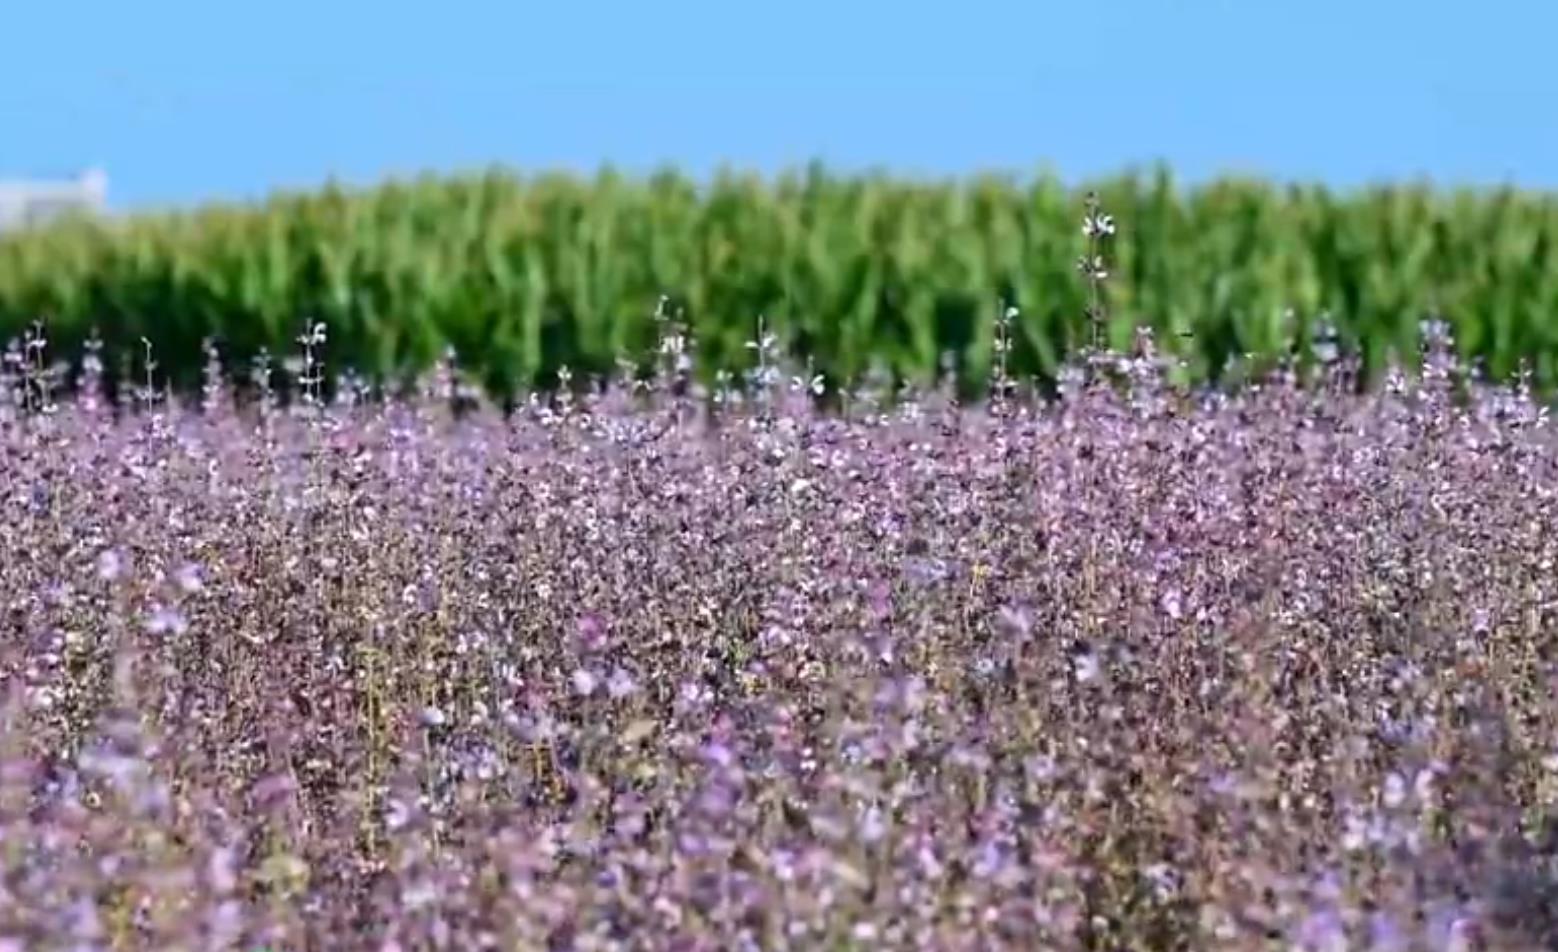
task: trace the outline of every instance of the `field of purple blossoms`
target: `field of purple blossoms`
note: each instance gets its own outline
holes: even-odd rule
[[[88,386],[56,407],[26,393],[0,410],[0,949],[1378,949],[1558,949],[1558,454],[1544,409],[1519,387],[1458,386],[1439,363],[1358,395],[1340,370],[1301,387],[1285,376],[1226,394],[1170,387],[1144,357],[1113,387],[1074,376],[1056,400],[1009,397],[965,407],[941,393],[857,399],[823,414],[800,379],[735,402],[624,391],[452,415],[449,396],[237,408],[215,383],[201,406],[147,400],[137,412],[114,412]]]

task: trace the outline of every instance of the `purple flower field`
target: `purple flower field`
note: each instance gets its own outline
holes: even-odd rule
[[[202,408],[161,402],[114,414],[88,389],[44,414],[26,398],[0,409],[0,672],[0,949],[1540,949],[1558,945],[1558,456],[1545,410],[1521,390],[1478,385],[1464,401],[1435,367],[1360,396],[1331,380],[1303,388],[1282,377],[1229,394],[1179,390],[1137,365],[1121,389],[1072,381],[1060,398],[959,406],[937,392],[816,411],[801,380],[770,406],[623,392],[454,416],[440,398],[238,409],[214,386]]]

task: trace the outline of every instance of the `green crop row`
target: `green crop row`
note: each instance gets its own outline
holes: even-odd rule
[[[1377,366],[1391,353],[1411,354],[1422,318],[1438,315],[1452,324],[1463,352],[1482,356],[1491,375],[1509,374],[1526,357],[1546,384],[1558,379],[1558,195],[1385,186],[1346,194],[1239,179],[1180,189],[1164,169],[1068,188],[1051,177],[912,181],[877,175],[840,176],[815,167],[770,179],[729,174],[702,185],[680,174],[517,177],[503,172],[276,196],[262,204],[80,222],[0,238],[0,336],[11,337],[42,316],[55,351],[76,349],[95,327],[112,354],[153,341],[161,368],[183,384],[197,379],[203,338],[215,336],[235,366],[263,348],[287,353],[307,320],[327,323],[327,366],[398,377],[426,367],[451,345],[465,368],[502,394],[549,382],[564,363],[580,374],[611,371],[617,358],[642,354],[654,343],[653,309],[663,293],[681,309],[697,343],[701,370],[744,365],[759,315],[797,353],[835,380],[855,378],[875,362],[904,377],[928,379],[950,352],[966,381],[981,379],[991,360],[993,318],[1002,299],[1020,307],[1012,358],[1015,372],[1048,375],[1087,337],[1087,288],[1077,273],[1084,191],[1096,188],[1120,229],[1107,248],[1111,339],[1124,346],[1138,321],[1187,346],[1194,369],[1215,375],[1238,352],[1270,353],[1302,338],[1323,314]]]

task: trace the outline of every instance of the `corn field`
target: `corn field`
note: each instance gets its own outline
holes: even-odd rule
[[[1420,321],[1447,321],[1464,355],[1501,379],[1527,360],[1540,386],[1558,379],[1558,273],[1550,249],[1558,229],[1558,196],[1509,190],[1451,191],[1422,186],[1383,186],[1346,194],[1319,187],[1228,179],[1186,190],[1164,168],[1068,187],[1052,177],[912,181],[879,174],[839,175],[815,166],[768,179],[731,173],[703,185],[682,174],[520,177],[503,171],[275,196],[262,204],[66,223],[0,239],[0,337],[15,337],[40,318],[54,347],[73,354],[96,331],[108,360],[134,364],[148,340],[171,384],[192,386],[199,378],[205,339],[215,339],[230,366],[247,362],[263,349],[283,357],[301,329],[321,321],[329,327],[328,367],[386,380],[424,369],[451,347],[463,369],[494,392],[509,394],[555,382],[560,367],[577,377],[611,372],[619,355],[645,354],[657,338],[653,312],[663,294],[693,337],[700,376],[744,365],[759,317],[794,355],[832,380],[855,380],[874,367],[919,382],[952,370],[968,388],[987,378],[999,308],[1018,307],[1009,357],[1013,373],[1047,379],[1088,339],[1088,287],[1075,270],[1086,241],[1079,226],[1084,191],[1096,190],[1121,227],[1108,243],[1107,333],[1112,346],[1128,347],[1134,325],[1151,326],[1197,378],[1218,379],[1242,354],[1273,355],[1304,345],[1323,322],[1359,351],[1371,373],[1416,351]]]

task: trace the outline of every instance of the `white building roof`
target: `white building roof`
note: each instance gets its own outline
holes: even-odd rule
[[[92,168],[71,179],[44,180],[0,178],[0,231],[39,223],[64,212],[76,210],[100,213],[105,210],[108,182],[106,174],[100,169]]]

